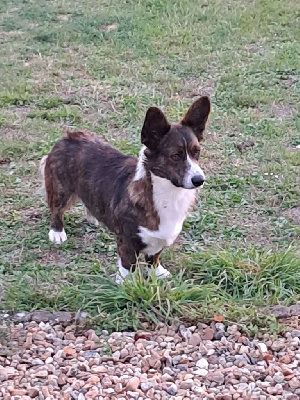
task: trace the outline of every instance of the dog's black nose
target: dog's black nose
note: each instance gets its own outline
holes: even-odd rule
[[[205,180],[202,175],[196,175],[191,179],[194,186],[197,187],[201,186],[203,185]]]

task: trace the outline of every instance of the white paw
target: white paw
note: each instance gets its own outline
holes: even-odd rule
[[[116,284],[121,285],[124,283],[124,278],[118,273],[116,276],[115,280]]]
[[[172,274],[160,264],[159,264],[155,270],[155,274],[157,278],[162,279],[168,278],[172,276]]]
[[[118,259],[118,263],[119,271],[116,276],[115,282],[120,285],[123,284],[124,280],[125,277],[129,274],[129,270],[123,267],[122,262],[119,256]]]
[[[54,243],[57,244],[61,244],[67,240],[67,236],[64,229],[61,231],[57,231],[53,229],[50,229],[49,234],[49,240]]]

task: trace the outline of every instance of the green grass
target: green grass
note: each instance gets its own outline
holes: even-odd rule
[[[228,322],[236,321],[250,331],[264,328],[275,329],[274,319],[263,316],[260,307],[278,304],[290,304],[300,300],[299,276],[300,266],[299,242],[300,186],[299,162],[300,126],[299,100],[300,92],[300,32],[298,28],[300,4],[294,0],[280,1],[257,0],[254,4],[245,0],[233,1],[160,0],[150,1],[121,0],[117,6],[110,0],[73,2],[66,0],[21,2],[4,0],[0,5],[0,74],[0,300],[2,309],[33,309],[88,310],[94,323],[100,327],[125,329],[136,328],[144,320],[156,324],[160,320],[209,321],[216,314],[223,314]],[[47,238],[49,219],[48,210],[35,193],[39,186],[37,171],[39,161],[68,128],[83,128],[95,131],[126,153],[137,155],[140,147],[140,132],[147,107],[155,105],[161,107],[173,121],[180,120],[189,105],[202,93],[210,93],[213,109],[201,155],[201,165],[209,179],[200,194],[197,207],[187,220],[178,244],[163,253],[163,262],[174,274],[169,282],[157,282],[155,278],[146,278],[139,267],[133,281],[117,288],[110,277],[115,271],[116,245],[114,237],[103,228],[95,229],[84,221],[81,206],[74,208],[66,217],[67,243],[60,248],[52,247]],[[251,139],[255,145],[241,153],[235,146]]]

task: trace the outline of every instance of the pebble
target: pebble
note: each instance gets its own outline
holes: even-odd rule
[[[130,378],[126,386],[126,390],[129,391],[135,392],[137,389],[140,383],[140,379],[137,377],[134,377]]]
[[[175,396],[177,394],[178,390],[177,386],[174,384],[170,385],[167,389],[167,393],[173,396]]]
[[[196,375],[200,376],[205,377],[208,373],[207,369],[200,368],[196,368],[198,369],[193,370],[193,374]]]
[[[153,384],[151,382],[147,381],[148,382],[142,382],[141,385],[141,390],[144,392],[146,392],[153,387]]]
[[[202,341],[201,336],[197,333],[193,333],[189,339],[188,341],[189,345],[194,346],[199,346]]]
[[[202,368],[207,369],[209,364],[207,360],[208,359],[202,358],[200,359],[196,362],[196,366],[199,368]]]
[[[294,339],[295,337],[300,338],[300,330],[293,330],[291,331],[291,335]]]

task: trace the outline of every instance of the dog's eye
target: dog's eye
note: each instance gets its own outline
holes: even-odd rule
[[[172,155],[171,156],[172,160],[175,161],[179,161],[181,158],[179,154],[174,154]]]

